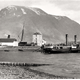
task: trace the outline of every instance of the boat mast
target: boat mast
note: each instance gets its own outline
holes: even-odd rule
[[[21,38],[21,42],[22,42],[24,34],[24,23],[23,26]]]

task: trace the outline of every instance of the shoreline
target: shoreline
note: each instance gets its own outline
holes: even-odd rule
[[[31,69],[30,66],[26,66],[14,65],[1,65],[0,63],[0,79],[75,79],[73,78],[62,76],[54,75],[42,72],[35,70]],[[33,67],[33,66],[32,65],[32,67]],[[37,67],[37,66],[36,65],[36,67]]]

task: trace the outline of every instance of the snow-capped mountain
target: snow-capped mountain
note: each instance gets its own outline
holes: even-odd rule
[[[15,16],[19,17],[26,14],[35,14],[36,13],[38,15],[45,15],[47,14],[43,11],[37,8],[27,7],[28,8],[17,6],[9,6],[1,10],[1,12],[0,16],[3,17],[8,15],[11,16]]]
[[[57,16],[48,14],[42,10],[38,8],[26,7],[21,6],[17,6],[13,5],[14,6],[9,6],[4,8],[0,10],[0,37],[6,37],[5,34],[10,34],[12,38],[13,37],[17,38],[17,40],[20,40],[21,32],[24,25],[25,30],[24,33],[24,37],[23,41],[31,42],[32,41],[32,37],[33,33],[38,32],[42,33],[43,34],[43,38],[48,42],[56,43],[59,42],[65,42],[65,35],[66,33],[69,34],[69,40],[74,40],[74,35],[76,34],[78,37],[78,41],[80,38],[80,25],[76,22],[72,20],[65,16]]]

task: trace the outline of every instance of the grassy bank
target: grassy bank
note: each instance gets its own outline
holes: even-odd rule
[[[69,77],[59,76],[53,75],[42,72],[36,71],[29,68],[31,67],[27,66],[20,66],[6,65],[0,65],[0,79],[65,79]]]

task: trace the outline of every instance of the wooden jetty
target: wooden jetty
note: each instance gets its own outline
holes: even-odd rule
[[[13,66],[41,66],[52,65],[50,64],[39,64],[31,63],[19,62],[0,62],[0,65],[4,65]]]

